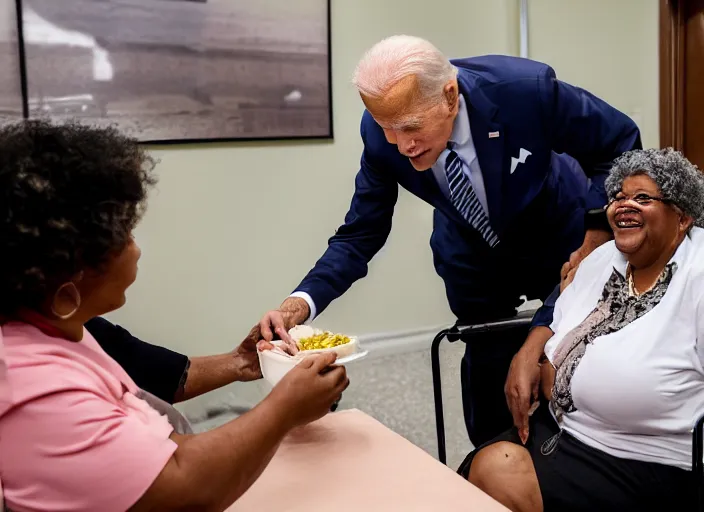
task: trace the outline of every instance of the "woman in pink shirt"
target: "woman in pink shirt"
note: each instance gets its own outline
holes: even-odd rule
[[[172,423],[150,405],[153,398],[142,392],[116,362],[107,355],[84,328],[85,321],[123,306],[126,289],[135,281],[140,252],[131,235],[144,210],[148,188],[154,184],[153,161],[136,142],[111,129],[100,129],[71,124],[56,126],[39,120],[0,127],[0,318],[6,382],[0,385],[0,474],[6,506],[14,512],[63,510],[94,512],[197,510],[225,510],[256,480],[289,430],[323,416],[349,383],[343,368],[332,366],[335,357],[309,358],[290,372],[262,403],[240,418],[204,434],[177,433]]]

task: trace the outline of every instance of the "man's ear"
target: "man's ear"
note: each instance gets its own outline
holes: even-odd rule
[[[457,83],[454,79],[445,85],[443,89],[443,94],[444,98],[448,105],[451,112],[453,112],[457,108],[458,102],[458,88]]]

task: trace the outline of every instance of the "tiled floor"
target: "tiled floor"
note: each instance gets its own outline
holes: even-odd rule
[[[343,397],[340,409],[357,408],[369,414],[432,455],[437,457],[437,449],[429,348],[392,355],[378,355],[372,350],[369,357],[348,367],[351,384]],[[267,393],[267,385],[262,382],[246,384],[235,384],[185,404],[182,409],[192,421],[196,430],[201,431],[220,425],[253,405]],[[443,388],[444,394],[448,463],[453,468],[457,467],[471,447],[466,432],[462,415],[459,379],[459,364],[464,346],[460,343],[454,344],[444,343],[442,354]]]

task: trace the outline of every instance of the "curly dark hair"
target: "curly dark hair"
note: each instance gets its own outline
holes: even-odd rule
[[[132,231],[144,214],[148,189],[157,182],[153,172],[155,162],[138,143],[112,127],[100,128],[82,125],[74,121],[58,124],[40,120],[14,123],[0,127],[0,315],[11,315],[21,308],[36,309],[62,284],[82,270],[99,269],[128,244]]]
[[[644,149],[628,151],[615,160],[610,173],[605,182],[605,187],[609,200],[613,200],[620,191],[625,179],[631,176],[642,174],[649,176],[657,185],[664,197],[676,205],[687,215],[693,217],[695,226],[704,227],[704,174],[680,152],[670,148],[662,149]]]

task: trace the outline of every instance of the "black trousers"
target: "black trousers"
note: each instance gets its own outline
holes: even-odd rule
[[[541,452],[542,445],[560,431],[557,424],[551,415],[547,401],[543,400],[535,413],[530,419],[530,432],[526,448],[531,457],[538,480],[543,502],[544,512],[645,512],[652,511],[683,512],[696,510],[696,487],[692,472],[671,466],[616,457],[586,445],[564,431],[553,452],[546,455]],[[511,428],[469,454],[457,471],[466,479],[470,472],[473,459],[483,448],[497,442],[507,442],[523,446],[515,428]]]
[[[483,444],[510,428],[513,424],[504,393],[504,387],[510,364],[513,357],[523,344],[528,333],[529,328],[513,328],[515,329],[475,334],[461,338],[466,345],[464,358],[461,363],[461,381],[465,422],[470,440],[475,447]]]

